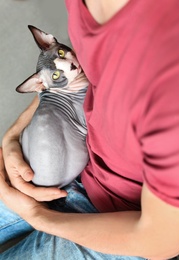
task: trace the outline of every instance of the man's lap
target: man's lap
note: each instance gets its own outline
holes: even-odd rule
[[[27,223],[18,216],[8,209],[0,202],[0,210],[1,214],[0,221],[0,245],[1,245],[10,239],[17,237],[32,231],[30,234],[17,244],[6,251],[0,255],[0,259],[3,260],[14,259],[12,260],[21,259],[37,259],[39,260],[45,257],[49,260],[53,259],[66,259],[70,260],[91,259],[107,259],[114,260],[120,259],[129,260],[127,259],[136,260],[142,258],[108,255],[102,254],[81,246],[74,243],[65,239],[54,236],[41,232],[35,230]],[[49,204],[50,207],[56,210],[63,212],[71,212],[92,213],[96,213],[98,212],[90,202],[82,185],[82,184],[75,181],[70,185],[66,189],[68,193],[66,200],[56,200]]]
[[[9,209],[0,201],[0,246],[7,242],[8,241],[18,237],[33,230],[33,228],[26,222],[16,214]]]

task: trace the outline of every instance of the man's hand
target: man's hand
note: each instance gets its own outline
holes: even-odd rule
[[[4,145],[3,152],[3,153],[7,174],[12,185],[14,187],[25,194],[33,198],[38,201],[50,201],[59,198],[64,197],[67,195],[66,191],[53,187],[51,188],[41,187],[37,187],[31,183],[30,182],[32,179],[34,174],[32,170],[28,164],[24,161],[21,149],[21,147],[18,140],[14,139],[13,139],[6,141],[6,145]]]
[[[7,175],[5,170],[3,158],[2,154],[2,150],[0,147],[0,199],[11,209],[23,218],[29,222],[31,222],[31,219],[33,215],[35,215],[36,212],[45,208],[45,204],[38,202],[34,199],[24,194],[12,187],[10,185],[8,182]]]

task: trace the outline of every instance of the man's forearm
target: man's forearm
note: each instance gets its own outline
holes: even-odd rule
[[[61,213],[46,209],[36,218],[34,218],[35,222],[31,223],[35,228],[41,231],[57,236],[70,240],[76,243],[94,250],[99,251],[104,253],[126,255],[135,255],[137,252],[137,226],[140,216],[140,212],[121,212],[111,213],[95,214]]]
[[[38,230],[57,236],[70,240],[81,245],[103,253],[122,255],[140,256],[146,258],[161,260],[171,258],[179,253],[179,236],[178,232],[179,222],[179,210],[167,204],[156,197],[144,186],[143,191],[142,209],[144,208],[143,213],[136,211],[128,211],[111,213],[89,214],[61,213],[47,209],[38,212],[38,209],[33,215],[27,217],[27,221]]]

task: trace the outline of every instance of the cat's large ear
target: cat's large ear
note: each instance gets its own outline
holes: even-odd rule
[[[33,35],[35,40],[37,44],[41,50],[47,50],[58,41],[56,39],[53,35],[49,34],[46,33],[35,27],[31,25],[28,25],[28,27]]]
[[[16,88],[16,91],[22,93],[37,92],[41,92],[45,90],[46,89],[44,85],[43,84],[42,80],[40,79],[38,74],[34,73],[36,74],[34,74],[28,78],[21,84]]]

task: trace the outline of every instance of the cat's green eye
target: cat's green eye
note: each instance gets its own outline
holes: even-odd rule
[[[60,75],[60,71],[56,70],[58,71],[55,71],[52,75],[52,79],[55,80],[59,79]]]
[[[58,52],[60,57],[63,58],[65,57],[65,53],[64,50],[60,49]]]

